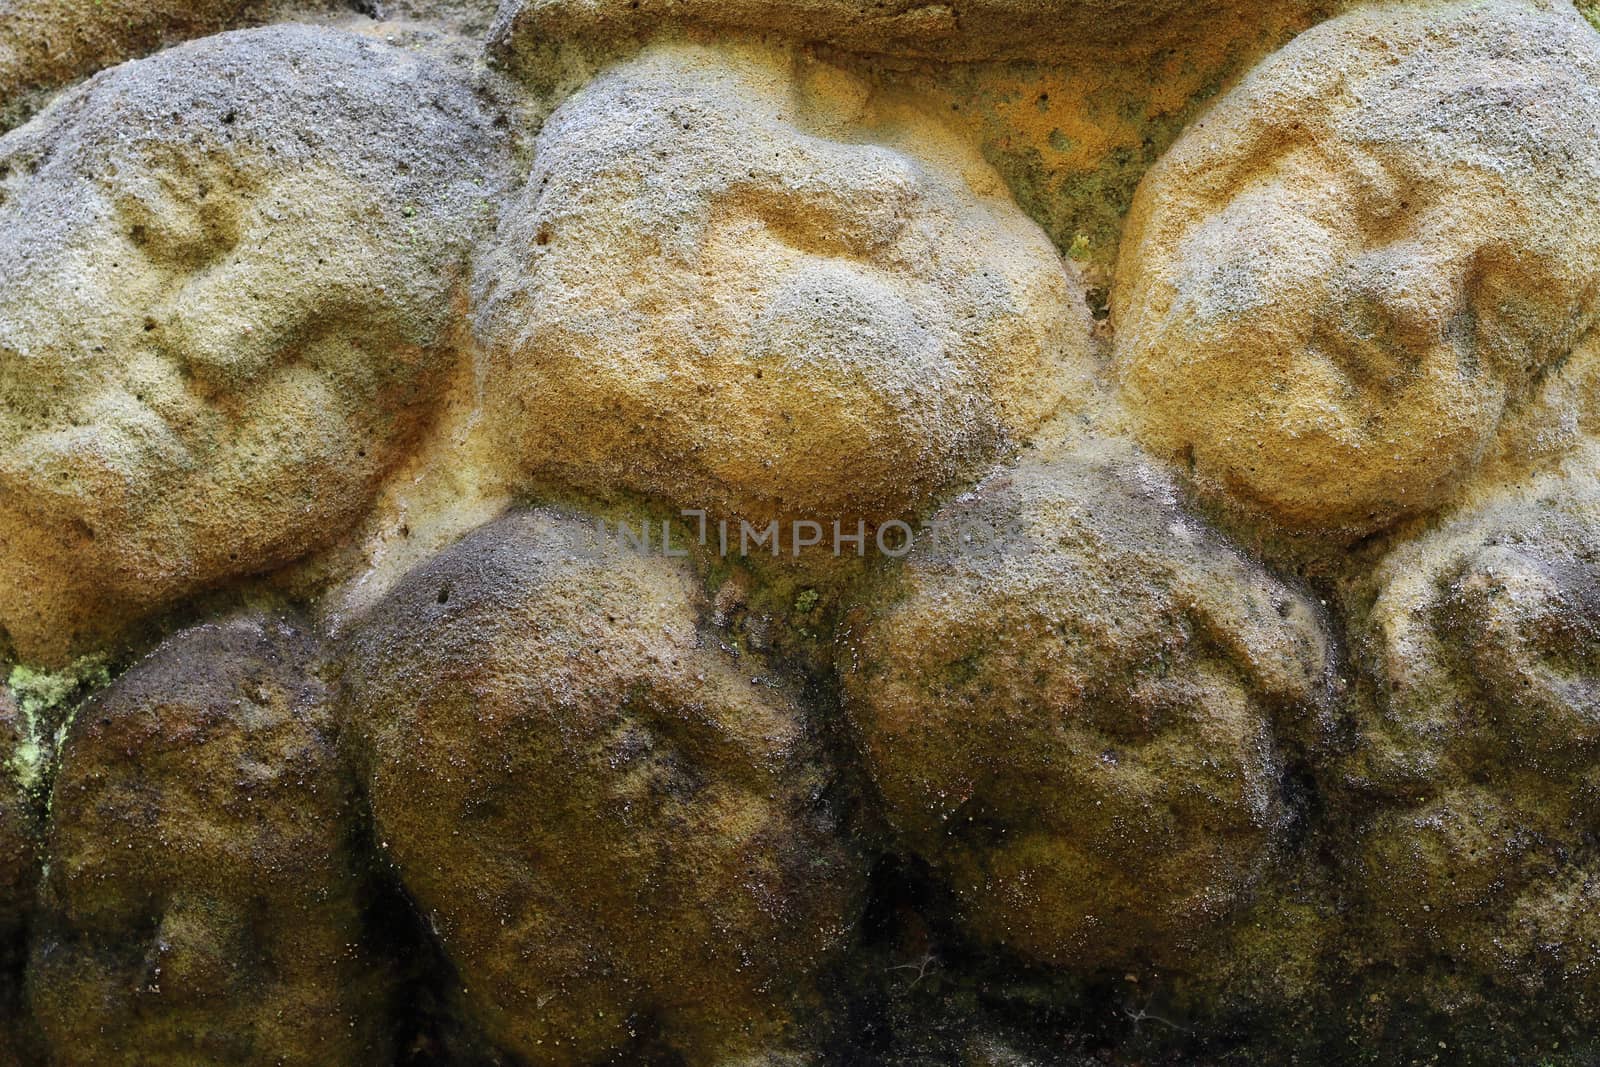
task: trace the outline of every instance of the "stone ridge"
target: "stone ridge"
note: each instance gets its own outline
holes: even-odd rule
[[[1204,25],[1255,16],[1272,7],[1293,6],[1278,0],[1085,0],[791,0],[780,4],[763,0],[505,0],[488,37],[492,52],[506,59],[520,56],[554,41],[621,42],[672,28],[771,34],[859,53],[959,62],[1051,58],[1075,52],[1087,45],[1122,47],[1142,36],[1159,40],[1172,32],[1174,22]]]

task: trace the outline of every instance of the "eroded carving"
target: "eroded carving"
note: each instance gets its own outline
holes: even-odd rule
[[[828,809],[829,773],[819,764],[815,729],[787,686],[758,661],[736,661],[697,629],[706,607],[686,567],[629,550],[578,518],[543,510],[517,513],[484,527],[409,576],[359,629],[348,656],[350,712],[377,827],[387,853],[462,974],[467,1002],[495,1041],[532,1063],[588,1063],[661,1041],[694,1062],[725,1062],[807,1048],[800,1030],[817,971],[843,946],[861,874]]]
[[[565,104],[546,124],[526,187],[510,208],[482,274],[476,325],[486,353],[486,406],[507,454],[535,475],[592,492],[630,490],[680,506],[759,518],[782,515],[879,519],[915,509],[1024,439],[1069,396],[1082,396],[1089,373],[1088,317],[1080,291],[1041,231],[1016,208],[992,171],[935,120],[908,104],[873,100],[866,82],[785,51],[661,46],[601,76]]]
[[[115,622],[219,581],[285,564],[345,530],[363,508],[425,409],[418,404],[445,357],[466,250],[493,210],[497,136],[467,83],[428,62],[348,34],[287,26],[215,37],[115,70],[70,93],[32,123],[0,140],[0,399],[0,590],[0,618],[24,657],[54,659]]]
[[[1227,913],[1262,873],[1283,830],[1281,729],[1301,733],[1292,717],[1312,715],[1324,678],[1328,652],[1313,608],[1181,511],[1170,482],[1123,447],[1086,455],[1056,449],[1030,457],[940,514],[953,540],[912,552],[899,579],[904,588],[854,623],[846,692],[868,765],[907,840],[944,868],[976,930],[1029,955],[1083,970],[1183,960],[1205,923]],[[964,529],[1005,531],[1005,543],[976,552],[956,539]]]
[[[1113,5],[1135,41],[1113,48],[1099,3],[910,5],[510,1],[484,43],[367,21],[364,34],[291,26],[207,39],[98,75],[0,145],[0,624],[23,661],[59,667],[19,709],[0,703],[0,1030],[26,942],[34,1016],[59,1062],[351,1062],[503,1055],[548,1065],[663,1056],[694,1063],[809,1062],[884,1050],[884,1062],[1005,1062],[1094,1041],[1179,1060],[1241,1033],[1284,1060],[1367,1044],[1394,1058],[1440,1057],[1438,1026],[1494,1063],[1581,1044],[1593,1023],[1600,669],[1600,38],[1558,0],[1360,6],[1303,34],[1220,95],[1144,180],[1121,246],[1109,323],[1090,319],[1115,233],[1045,236],[987,160],[1088,139],[1128,179],[1173,133],[1139,123],[1185,113],[1207,72],[1247,63],[1248,29],[1205,30],[1271,8],[1261,40],[1323,16],[1297,4],[1205,3],[1187,26],[1164,1]],[[740,558],[703,541],[681,559],[597,533],[597,514],[659,523],[682,508],[707,518],[862,523],[861,548]],[[381,861],[441,973],[387,1001],[397,967],[374,950],[365,863]],[[955,119],[1005,86],[1069,86],[1080,123],[1006,121],[1017,144]],[[475,3],[408,1],[391,13],[465,27]],[[924,534],[903,560],[875,536],[895,519]],[[86,704],[76,701],[172,629],[180,632]],[[1128,98],[1126,63],[1150,72],[1152,100]],[[1041,87],[1002,106],[1048,115]]]
[[[192,1061],[262,1064],[384,1063],[389,1061],[383,999],[389,979],[363,945],[361,857],[355,850],[356,798],[337,751],[334,711],[317,644],[296,620],[242,616],[183,632],[80,708],[54,784],[46,842],[50,865],[41,896],[29,975],[30,998],[56,1063],[89,1065]]]
[[[1510,1],[1431,10],[1379,7],[1322,24],[1268,60],[1192,127],[1145,178],[1129,220],[1113,298],[1119,371],[1143,435],[1158,451],[1190,465],[1201,481],[1295,527],[1364,533],[1443,505],[1460,489],[1489,448],[1502,419],[1594,324],[1600,272],[1600,39],[1575,16]]]

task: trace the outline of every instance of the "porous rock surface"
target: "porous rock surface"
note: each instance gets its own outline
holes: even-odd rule
[[[953,0],[945,4],[811,0],[305,0],[197,4],[0,0],[0,425],[0,1064],[934,1064],[1593,1063],[1600,1057],[1600,851],[1600,18],[1590,0]]]
[[[1359,869],[1381,935],[1374,940],[1392,951],[1494,981],[1516,996],[1553,998],[1588,1023],[1600,1007],[1594,948],[1600,941],[1593,903],[1600,874],[1592,833],[1600,782],[1600,496],[1590,480],[1551,475],[1463,512],[1424,537],[1396,549],[1377,574],[1378,595],[1359,645],[1381,687],[1377,708],[1347,769],[1351,788],[1383,795],[1389,802],[1358,829]]]
[[[162,45],[230,28],[248,9],[264,6],[257,0],[105,0],[8,0],[0,9],[0,130],[10,125],[43,95],[75,79]]]
[[[446,355],[467,251],[498,187],[497,133],[469,82],[450,70],[347,32],[288,26],[216,36],[114,69],[59,98],[47,112],[0,141],[0,349],[5,417],[0,426],[0,539],[6,544],[0,617],[24,656],[56,659],[115,615],[134,615],[219,581],[283,564],[343,531],[368,501],[416,422],[419,398]]]
[[[497,1042],[532,1063],[590,1063],[658,1039],[698,1064],[780,1051],[799,1027],[819,967],[840,947],[853,920],[859,874],[848,845],[834,836],[812,724],[787,688],[760,662],[733,659],[701,625],[710,608],[686,567],[622,547],[579,518],[540,509],[512,514],[479,530],[410,575],[361,626],[347,657],[349,714],[381,844],[461,974],[465,1001]]]
[[[858,52],[904,58],[966,61],[1060,56],[1080,51],[1085,44],[1123,46],[1143,35],[1160,36],[1180,19],[1192,22],[1247,18],[1275,5],[1268,0],[1200,0],[1183,4],[1170,0],[886,0],[807,0],[779,5],[755,0],[509,0],[503,4],[490,40],[499,53],[513,55],[535,50],[552,39],[615,43],[665,30],[769,33]]]
[[[786,50],[663,44],[601,75],[566,102],[545,125],[525,188],[510,206],[480,278],[476,331],[486,351],[489,410],[503,430],[505,455],[525,458],[530,474],[593,491],[632,490],[676,505],[759,519],[780,515],[882,518],[911,511],[1028,435],[1068,397],[1083,394],[1090,371],[1089,320],[1079,286],[1038,227],[1019,211],[992,170],[927,112],[873,97],[869,83]]]
[[[1600,275],[1600,38],[1566,6],[1477,0],[1453,5],[1374,6],[1311,29],[1255,70],[1189,130],[1145,177],[1130,215],[1113,299],[1118,364],[1130,408],[1151,446],[1190,465],[1201,480],[1292,526],[1365,533],[1443,504],[1469,478],[1503,418],[1594,324]]]
[[[948,877],[975,931],[1028,955],[1083,971],[1182,959],[1193,952],[1193,935],[1234,906],[1267,867],[1288,820],[1281,804],[1281,735],[1312,731],[1329,654],[1313,608],[1184,513],[1169,480],[1124,448],[1074,454],[1050,448],[1002,472],[934,517],[933,528],[948,531],[911,551],[893,589],[850,626],[846,704],[893,824]]]
[[[85,1065],[169,1063],[354,1064],[386,1062],[383,997],[385,980],[362,949],[361,855],[355,851],[356,793],[337,752],[331,693],[320,676],[319,646],[295,620],[243,615],[182,632],[80,708],[55,779],[44,840],[51,864],[40,895],[28,980],[31,1002],[56,1064]]]

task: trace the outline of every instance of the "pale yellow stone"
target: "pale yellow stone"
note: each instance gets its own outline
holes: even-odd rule
[[[1144,179],[1129,220],[1113,296],[1117,361],[1128,404],[1148,444],[1192,469],[1203,486],[1293,526],[1362,534],[1450,500],[1487,452],[1503,417],[1528,398],[1543,371],[1564,357],[1595,320],[1600,267],[1600,40],[1567,4],[1476,1],[1456,4],[1375,6],[1323,23],[1268,60],[1196,122]]]
[[[875,97],[867,82],[780,48],[665,45],[601,75],[554,114],[544,128],[527,186],[507,211],[493,251],[479,265],[477,332],[483,346],[482,402],[505,455],[534,479],[601,493],[628,491],[676,505],[756,518],[797,514],[867,521],[919,508],[1028,437],[1061,404],[1083,397],[1094,369],[1082,288],[1039,229],[1016,208],[999,179],[971,148],[911,101]]]

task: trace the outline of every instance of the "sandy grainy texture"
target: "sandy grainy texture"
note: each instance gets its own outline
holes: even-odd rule
[[[332,700],[319,675],[319,649],[293,620],[242,616],[179,634],[80,709],[53,788],[45,840],[50,858],[29,972],[30,997],[57,1064],[85,1065],[169,1063],[353,1064],[386,1062],[382,974],[371,968],[361,945],[362,931],[355,792],[335,749]]]
[[[0,397],[0,539],[7,547],[0,573],[0,619],[25,657],[56,660],[110,623],[225,579],[282,564],[338,534],[359,514],[422,412],[417,401],[449,350],[449,328],[467,250],[497,191],[496,135],[470,86],[443,68],[349,34],[288,26],[225,35],[177,48],[98,76],[0,143]]]
[[[167,44],[229,28],[253,10],[266,6],[256,0],[8,0],[0,6],[0,129],[4,129],[44,99],[50,91],[101,69]]]
[[[1290,732],[1303,733],[1323,680],[1328,651],[1312,608],[1182,513],[1169,481],[1122,448],[1101,454],[1031,455],[937,517],[953,534],[909,555],[899,588],[852,626],[847,706],[895,825],[947,875],[975,931],[1028,955],[1087,971],[1185,958],[1203,924],[1225,914],[1263,871],[1286,818],[1279,805],[1282,764],[1274,714]],[[1004,541],[975,552],[957,540],[964,529],[1005,531]]]
[[[1588,1020],[1600,1006],[1591,950],[1597,938],[1592,900],[1600,873],[1589,830],[1598,802],[1595,751],[1600,742],[1600,496],[1591,480],[1553,474],[1460,514],[1427,536],[1395,550],[1375,577],[1378,596],[1360,646],[1379,679],[1382,697],[1365,727],[1348,776],[1353,786],[1384,796],[1388,804],[1359,832],[1361,872],[1382,943],[1428,966],[1447,958],[1519,995],[1557,998]]]
[[[1523,401],[1542,372],[1564,357],[1595,320],[1600,271],[1600,38],[1566,5],[1509,2],[1380,6],[1324,23],[1269,59],[1195,124],[1144,179],[1129,222],[1113,300],[1119,370],[1145,437],[1158,451],[1190,465],[1203,482],[1291,525],[1365,533],[1438,506],[1458,490],[1487,449],[1505,412]]]
[[[477,333],[487,351],[490,417],[501,423],[505,453],[525,457],[530,473],[590,490],[621,489],[654,495],[669,503],[758,519],[781,515],[886,517],[917,508],[1025,436],[1088,381],[1090,324],[1079,286],[1038,227],[1018,211],[995,174],[931,115],[872,96],[868,83],[782,49],[662,46],[601,76],[565,104],[544,127],[532,172],[479,271]]]
[[[1164,40],[1175,34],[1266,16],[1278,10],[1312,6],[1292,0],[1199,0],[1187,3],[1164,0],[961,0],[927,3],[920,0],[805,0],[776,4],[759,0],[508,0],[502,7],[490,41],[500,54],[514,56],[552,39],[619,43],[666,29],[696,28],[722,32],[755,31],[872,54],[962,61],[1044,57],[1079,52],[1086,43],[1122,48],[1145,39]]]
[[[1203,1067],[1408,1063],[1593,1067],[1600,1045],[1600,39],[1592,0],[882,0],[273,0],[194,4],[0,0],[0,421],[0,1067],[222,1064],[735,1067]]]
[[[803,710],[766,667],[749,658],[736,661],[699,627],[709,611],[684,567],[596,538],[589,522],[536,510],[514,514],[484,527],[409,576],[360,629],[348,655],[350,717],[382,845],[461,973],[465,1002],[495,1041],[532,1063],[582,1063],[664,1044],[696,1063],[734,1062],[744,1055],[776,1055],[801,1036],[817,970],[845,943],[861,875],[825,803],[830,778],[815,760],[815,739]]]

